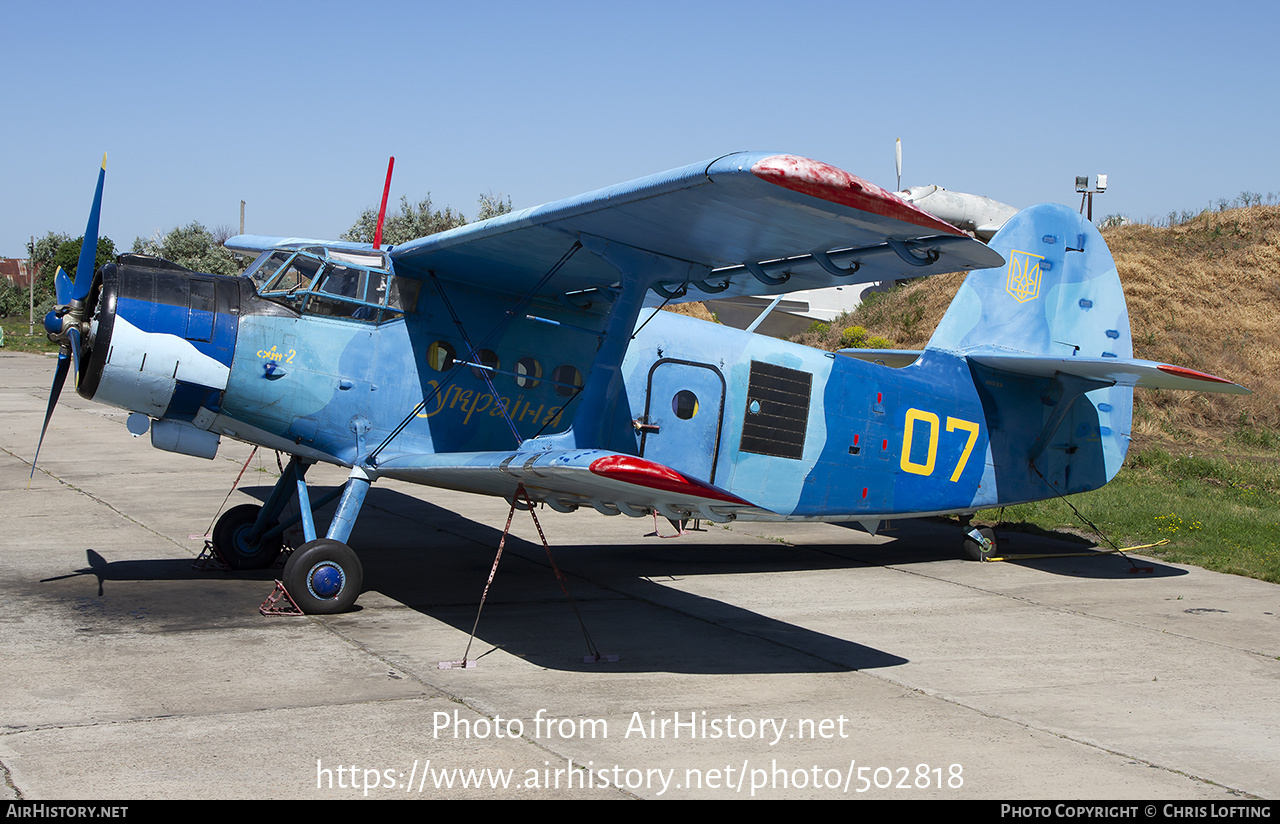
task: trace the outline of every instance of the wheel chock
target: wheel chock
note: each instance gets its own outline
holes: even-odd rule
[[[202,551],[192,563],[192,569],[199,571],[231,571],[217,552],[211,540],[205,539]]]
[[[297,605],[287,591],[281,581],[276,580],[274,590],[262,604],[259,608],[260,613],[265,616],[304,616],[303,612]],[[286,603],[281,603],[282,597]]]

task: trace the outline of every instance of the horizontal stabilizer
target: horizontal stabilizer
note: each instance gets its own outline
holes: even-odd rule
[[[1234,394],[1251,394],[1251,390],[1225,379],[1182,367],[1134,359],[1027,356],[1029,355],[968,353],[966,359],[987,367],[1015,374],[1036,377],[1051,377],[1062,374],[1115,385],[1140,388],[1201,391]]]

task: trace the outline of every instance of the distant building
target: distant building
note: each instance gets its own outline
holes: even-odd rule
[[[17,286],[24,287],[29,286],[31,280],[26,259],[18,259],[0,258],[0,275]]]

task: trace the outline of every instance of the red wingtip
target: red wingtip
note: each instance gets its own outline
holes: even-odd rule
[[[1173,375],[1181,377],[1209,382],[1225,384],[1232,384],[1233,382],[1213,375],[1182,367],[1164,364],[1158,364],[1157,367],[1160,371]]]
[[[752,172],[761,179],[788,189],[870,213],[918,225],[941,234],[964,235],[961,230],[939,219],[878,186],[838,168],[821,162],[793,155],[774,155],[758,161],[752,168]]]

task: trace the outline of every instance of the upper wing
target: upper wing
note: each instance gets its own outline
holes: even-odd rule
[[[876,186],[831,166],[795,156],[763,153],[738,153],[451,230],[397,246],[390,253],[399,274],[427,274],[520,294],[530,291],[579,242],[598,249],[600,243],[617,244],[661,258],[663,272],[679,272],[654,287],[673,300],[700,300],[709,296],[757,295],[1004,265],[1003,257],[958,230]],[[577,251],[538,292],[558,295],[619,284],[620,271],[599,255]]]

